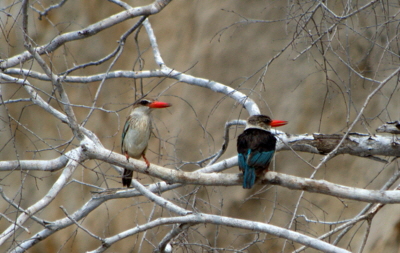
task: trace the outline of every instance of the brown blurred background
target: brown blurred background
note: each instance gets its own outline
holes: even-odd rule
[[[347,62],[356,70],[370,78],[382,80],[398,66],[397,26],[386,20],[399,10],[398,3],[382,3],[344,21],[309,50],[298,57],[299,53],[336,21],[323,10],[317,12],[304,30],[299,16],[315,3],[290,3],[283,1],[254,1],[173,1],[160,13],[150,17],[164,61],[170,67],[194,76],[216,81],[239,90],[256,101],[262,113],[290,122],[280,130],[293,134],[321,132],[326,134],[343,133],[362,107],[365,99],[377,86],[354,75],[338,57]],[[153,113],[155,132],[158,138],[153,137],[149,147],[148,157],[151,162],[171,168],[193,171],[199,166],[187,163],[199,161],[218,151],[222,144],[223,127],[226,121],[247,118],[248,114],[240,105],[228,97],[208,90],[172,80],[160,79],[133,80],[120,78],[106,80],[96,106],[115,112],[95,111],[85,126],[98,136],[106,148],[120,153],[121,128],[129,111],[126,107],[135,101],[135,87],[142,85],[145,92],[164,101],[172,103],[173,107]],[[245,190],[240,187],[201,187],[187,186],[161,195],[189,209],[264,222],[283,227],[288,226],[301,193],[280,187],[258,186],[251,190]],[[69,128],[33,104],[28,102],[0,106],[1,125],[0,160],[31,159],[52,159],[80,144],[76,140],[70,145],[63,145],[73,137]],[[80,1],[70,0],[61,8],[50,11],[41,21],[31,9],[29,19],[29,35],[36,44],[43,45],[59,34],[80,29],[121,11],[120,7],[107,1]],[[211,249],[190,244],[201,243],[218,248],[239,249],[257,238],[262,241],[251,246],[244,252],[281,252],[285,240],[268,235],[213,225],[197,225],[176,239],[176,252],[204,252]],[[91,213],[81,224],[99,236],[107,237],[159,216],[170,216],[144,198],[112,200]],[[395,161],[388,166],[379,162],[341,154],[334,158],[318,171],[316,178],[344,185],[378,190],[399,166]],[[139,20],[131,19],[85,40],[70,42],[44,57],[55,73],[60,73],[76,65],[98,60],[114,50],[121,35]],[[1,172],[1,185],[6,195],[26,209],[44,195],[61,173],[25,172]],[[318,221],[338,221],[354,217],[367,204],[305,192],[296,212]],[[352,131],[374,134],[376,127],[387,121],[399,119],[399,90],[395,78],[372,99],[359,123]],[[391,205],[383,208],[373,221],[365,252],[399,252],[399,228],[398,205]],[[75,226],[71,226],[36,245],[28,252],[81,252],[94,249],[101,244]],[[59,206],[64,206],[71,214],[90,199],[93,188],[71,182],[46,209],[36,215],[49,221],[65,217]],[[107,164],[91,160],[76,170],[74,179],[105,188],[121,187],[119,174]],[[0,39],[0,58],[5,59],[24,51],[20,17],[15,21],[1,13],[2,31]],[[123,240],[110,248],[110,252],[150,252],[171,227],[167,226],[147,231],[146,240],[141,245],[143,234]],[[314,170],[291,152],[279,152],[276,157],[273,169],[284,173],[308,178]],[[64,84],[73,104],[91,106],[100,82]],[[138,51],[134,38],[129,36],[122,55],[111,70],[139,70]],[[364,235],[367,224],[363,223],[346,234],[339,245],[352,251],[357,250]],[[318,236],[330,230],[332,226],[309,223],[298,217],[291,229],[312,236]],[[146,71],[157,68],[143,27],[138,35],[139,47]],[[29,97],[24,89],[14,84],[0,84],[3,100]],[[29,220],[26,224],[32,233],[19,232],[0,250],[8,250],[11,244],[28,238],[43,228]],[[110,60],[104,64],[81,69],[70,74],[83,76],[104,73],[110,65]],[[236,155],[236,136],[242,132],[242,127],[231,128],[231,141],[228,150],[221,159]],[[42,90],[41,94],[46,101],[54,88],[50,83],[29,78],[30,82]],[[17,214],[5,201],[0,201],[1,212],[14,219]],[[315,166],[319,163],[321,156],[299,153],[301,157]],[[89,110],[84,108],[74,108],[79,122],[84,120]],[[287,21],[257,23],[245,22],[230,26],[243,19],[256,20],[283,20]],[[262,75],[265,65],[286,46],[290,46],[269,65],[266,74]],[[136,175],[144,185],[158,180],[144,175]],[[50,0],[32,3],[37,9],[56,3]],[[338,14],[344,10],[342,3],[336,2],[329,7]],[[16,17],[20,4],[5,9]],[[290,252],[299,246],[288,242],[283,251]],[[0,219],[1,232],[11,224],[4,219]],[[148,4],[152,1],[128,2],[133,6]],[[13,0],[0,3],[1,8],[11,5]],[[51,99],[52,106],[60,109],[60,104]],[[22,66],[28,69],[33,64],[30,60]],[[355,9],[366,3],[358,2],[351,8]],[[238,173],[235,166],[226,172]],[[49,146],[61,145],[56,151]],[[34,63],[33,70],[42,71]],[[384,51],[385,47],[396,54]],[[263,76],[264,84],[258,81]]]

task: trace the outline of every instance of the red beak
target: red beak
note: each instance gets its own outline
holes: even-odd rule
[[[152,102],[152,103],[148,105],[148,107],[153,108],[164,108],[172,106],[170,103],[163,102],[159,101],[156,101]]]
[[[286,121],[278,120],[272,120],[270,125],[272,126],[270,127],[277,127],[285,125],[289,122]]]

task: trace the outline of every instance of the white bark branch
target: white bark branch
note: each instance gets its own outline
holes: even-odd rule
[[[228,186],[241,185],[242,181],[242,177],[241,173],[237,174],[225,173],[217,173],[189,172],[179,171],[151,164],[148,169],[143,161],[132,159],[128,162],[124,156],[103,148],[92,146],[89,142],[82,147],[87,156],[93,159],[98,159],[116,165],[161,179],[169,183],[193,184],[198,185],[213,185]],[[332,196],[367,202],[388,204],[389,203],[400,203],[400,191],[390,191],[369,190],[345,186],[333,183],[323,180],[316,180],[287,175],[269,171],[261,181],[262,184],[271,184],[278,185],[295,190],[302,190],[324,194]],[[225,167],[225,163],[218,163],[214,166]],[[237,165],[237,158],[233,156],[232,160],[235,161],[234,165]]]
[[[379,133],[400,134],[400,122],[398,121],[395,121],[391,122],[387,122],[387,123],[380,126],[375,130]]]
[[[51,40],[48,44],[41,46],[36,49],[37,53],[41,55],[45,53],[49,53],[52,52],[67,42],[74,41],[87,38],[93,36],[102,31],[106,29],[116,25],[128,19],[129,19],[144,15],[145,16],[153,15],[158,13],[167,5],[172,1],[170,0],[156,0],[155,2],[149,5],[140,7],[136,7],[120,12],[80,30],[66,33],[60,35]],[[0,69],[6,69],[17,65],[31,59],[32,55],[27,51],[19,54],[0,62]]]
[[[260,111],[256,103],[250,98],[246,95],[230,87],[214,81],[208,80],[201,78],[194,77],[180,72],[166,66],[162,58],[158,47],[156,38],[150,23],[148,19],[143,23],[145,27],[149,37],[150,43],[152,47],[154,57],[156,62],[161,68],[161,72],[167,77],[175,79],[185,83],[201,87],[206,88],[215,92],[225,94],[244,106],[250,115],[260,114]]]
[[[156,77],[161,78],[169,78],[177,80],[181,82],[209,89],[215,92],[225,94],[244,106],[250,115],[259,114],[261,113],[256,103],[246,95],[228,86],[211,80],[196,77],[186,74],[180,72],[163,65],[162,69],[139,71],[123,71],[123,70],[82,77],[76,76],[66,76],[63,80],[64,82],[81,83],[87,83],[99,81],[112,78],[132,78],[136,79]],[[26,74],[39,79],[42,80],[50,81],[46,75],[22,69],[11,68],[4,71],[4,73],[13,74]]]
[[[65,91],[59,78],[53,73],[51,69],[46,63],[40,56],[37,52],[35,48],[34,49],[30,43],[26,47],[36,61],[41,67],[45,73],[51,80],[52,84],[56,87],[62,102],[64,110],[68,119],[68,123],[75,136],[81,141],[84,137],[79,128],[75,114],[72,108],[69,100],[68,95]]]
[[[147,230],[156,227],[168,224],[215,224],[261,232],[270,234],[293,241],[324,252],[341,253],[349,253],[349,251],[330,244],[326,242],[316,239],[306,235],[269,224],[222,216],[201,213],[197,214],[193,214],[182,217],[159,218],[155,220],[128,230],[108,238],[104,238],[104,244],[95,250],[89,252],[94,253],[98,253],[103,252],[109,248],[113,244],[125,238]]]
[[[0,72],[0,83],[15,83],[23,86],[29,95],[32,102],[40,107],[58,119],[62,122],[70,125],[69,118],[64,114],[59,111],[46,102],[35,90],[28,80],[24,79],[20,79],[4,74]],[[78,126],[80,131],[81,131],[90,139],[98,145],[102,146],[100,140],[90,131],[84,127]]]
[[[86,159],[84,152],[80,149],[75,149],[71,154],[71,158],[60,176],[43,198],[42,198],[34,204],[25,210],[25,212],[20,214],[13,225],[9,226],[0,236],[0,245],[1,245],[14,234],[19,227],[30,218],[30,216],[42,210],[53,201],[58,194],[70,179],[77,166],[84,160]]]
[[[22,160],[4,161],[0,161],[0,171],[26,170],[48,171],[51,172],[56,171],[63,168],[67,163],[68,161],[68,157],[71,154],[67,154],[51,160]],[[73,151],[69,151],[68,153],[75,152]]]
[[[329,182],[325,180],[320,180],[310,179],[292,176],[280,173],[269,171],[262,180],[264,184],[271,184],[278,185],[294,190],[299,190],[324,194],[337,197],[372,203],[380,203],[385,204],[396,203],[400,203],[400,191],[394,190],[381,191],[379,190],[370,190],[359,188],[350,187],[342,185]]]
[[[392,136],[376,135],[371,136],[371,135],[359,133],[349,133],[347,137],[338,148],[336,154],[348,154],[361,157],[382,156],[391,156],[396,157],[400,156],[400,139]],[[304,134],[296,135],[277,132],[279,141],[277,144],[277,150],[291,150],[324,155],[332,151],[339,143],[342,139],[344,135],[340,134],[322,134],[318,133],[310,134]]]
[[[394,196],[390,193],[396,192],[397,198],[400,199],[400,195],[395,191],[370,191],[363,189],[352,188],[333,184],[323,180],[317,180],[305,179],[277,173],[273,172],[266,173],[266,179],[261,183],[271,183],[278,184],[293,189],[309,190],[312,192],[324,191],[328,194],[332,194],[339,197],[350,197],[354,196],[356,200],[362,200],[362,198],[358,199],[357,197],[361,190],[362,194],[382,199],[380,195],[388,195],[389,198]],[[81,208],[68,217],[54,222],[46,226],[47,228],[38,233],[28,240],[20,244],[18,248],[15,249],[15,252],[22,252],[26,249],[43,240],[57,231],[74,224],[71,219],[78,221],[85,217],[103,203],[108,200],[120,198],[126,198],[140,196],[142,194],[134,189],[126,189],[118,191],[109,190],[95,195]],[[236,164],[236,157],[234,157],[199,170],[197,174],[209,171],[221,171],[224,167],[228,168]],[[177,185],[167,185],[164,181],[150,185],[147,190],[158,193],[177,187]],[[141,161],[130,159],[130,164],[134,164],[133,166],[129,165],[124,167],[142,167],[144,172],[146,165]],[[126,159],[122,155],[114,154],[120,156],[121,164],[125,162],[126,164]],[[240,185],[239,175],[234,174],[239,181],[235,185]],[[151,174],[154,164],[147,171]],[[163,168],[173,174],[176,171]],[[159,198],[162,204],[163,199]],[[110,150],[106,152],[110,155]],[[310,187],[315,187],[315,189],[310,189]],[[221,174],[224,176],[228,174]]]

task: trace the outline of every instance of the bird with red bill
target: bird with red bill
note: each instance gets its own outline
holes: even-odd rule
[[[245,130],[239,135],[237,141],[238,163],[239,168],[243,173],[243,188],[248,189],[252,188],[255,183],[256,177],[261,176],[268,171],[269,166],[275,152],[276,140],[275,136],[270,131],[271,127],[279,127],[287,124],[287,121],[277,120],[272,120],[269,116],[261,115],[253,115],[247,119]]]
[[[166,108],[171,106],[171,104],[164,102],[154,100],[150,99],[140,99],[133,104],[132,110],[126,121],[122,132],[121,145],[122,154],[126,155],[128,162],[130,157],[137,159],[143,158],[148,168],[150,164],[145,155],[150,137],[151,131],[151,119],[150,114],[153,109],[157,109]],[[124,169],[122,180],[123,186],[130,187],[132,180],[133,172],[132,170]]]

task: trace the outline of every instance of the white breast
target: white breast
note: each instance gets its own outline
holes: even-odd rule
[[[130,115],[132,116],[131,124],[125,136],[125,139],[123,144],[123,148],[128,154],[131,158],[139,159],[145,151],[147,147],[150,136],[151,130],[151,124],[150,117],[146,115],[141,115],[141,117],[134,117],[134,115]]]

